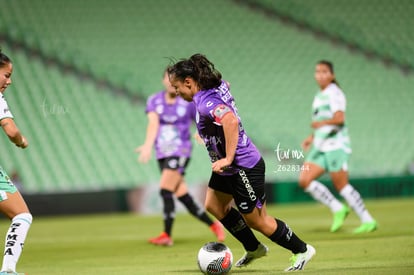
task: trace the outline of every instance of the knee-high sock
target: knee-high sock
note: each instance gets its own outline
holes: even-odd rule
[[[286,223],[280,220],[276,219],[277,227],[275,232],[268,238],[272,240],[272,241],[285,248],[289,250],[294,254],[306,252],[307,248],[306,247],[306,243],[301,240],[290,228]]]
[[[210,226],[213,222],[209,217],[203,208],[198,205],[194,200],[191,195],[187,193],[187,194],[184,195],[178,198],[180,202],[182,202],[187,209],[190,213],[201,221],[205,223]]]
[[[246,251],[255,251],[260,243],[241,215],[236,209],[232,208],[228,214],[222,219],[220,221],[223,225],[235,238],[241,242],[244,247]]]
[[[369,222],[373,221],[373,218],[368,211],[365,206],[362,198],[359,193],[352,185],[348,184],[341,190],[340,191],[340,195],[344,197],[348,204],[355,212],[359,217],[362,222]]]
[[[308,193],[316,200],[329,207],[332,212],[334,213],[342,209],[343,208],[343,204],[337,199],[335,197],[325,185],[315,180],[310,183],[310,185],[304,190]]]
[[[17,215],[13,218],[5,239],[5,247],[2,267],[1,271],[16,272],[16,265],[22,252],[25,240],[29,229],[32,222],[32,215],[29,213],[22,213]]]
[[[164,231],[171,237],[171,233],[173,224],[175,217],[175,204],[173,196],[173,192],[169,191],[165,189],[161,189],[160,192],[163,202],[163,211],[164,227]]]

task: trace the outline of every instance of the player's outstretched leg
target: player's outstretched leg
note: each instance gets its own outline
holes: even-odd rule
[[[353,233],[366,233],[374,231],[377,229],[378,225],[377,223],[366,208],[363,200],[359,193],[352,185],[348,183],[347,185],[340,190],[340,195],[343,196],[351,208],[353,209],[360,219],[362,223],[359,227],[354,230]]]
[[[173,192],[165,189],[161,189],[160,194],[163,200],[163,208],[164,226],[164,230],[159,236],[149,239],[149,243],[162,246],[173,246],[173,241],[171,237],[171,233],[175,215],[175,206],[173,196]]]
[[[10,226],[6,236],[6,242],[4,254],[3,258],[3,262],[0,274],[24,274],[22,273],[16,273],[16,265],[22,252],[27,234],[33,219],[31,213],[22,213],[17,215],[13,218]]]
[[[309,186],[305,188],[305,192],[309,193],[314,199],[320,202],[325,205],[330,209],[333,214],[333,221],[330,230],[331,232],[335,232],[339,230],[342,226],[349,212],[349,208],[343,204],[337,199],[335,197],[326,186],[318,181],[314,180],[309,184]]]
[[[208,225],[211,231],[216,235],[217,239],[219,242],[223,242],[225,239],[225,233],[223,227],[219,221],[213,222],[213,220],[209,217],[204,209],[198,205],[191,195],[187,192],[185,195],[178,197],[178,199],[187,209],[191,214],[202,222]]]

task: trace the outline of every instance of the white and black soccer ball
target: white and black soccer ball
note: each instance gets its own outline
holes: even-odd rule
[[[204,245],[198,252],[198,264],[200,271],[204,273],[209,275],[226,274],[230,271],[233,263],[233,256],[231,251],[225,244],[217,242],[209,242]]]

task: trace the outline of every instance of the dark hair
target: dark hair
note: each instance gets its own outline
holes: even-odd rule
[[[7,64],[11,63],[11,61],[9,57],[2,53],[1,47],[0,49],[0,67],[4,67]]]
[[[329,69],[329,70],[334,76],[334,66],[332,62],[325,60],[321,60],[316,64],[326,65]],[[339,86],[339,84],[335,77],[332,81],[332,83],[334,83]]]
[[[222,76],[220,72],[214,68],[214,64],[207,59],[205,55],[199,54],[194,54],[188,59],[182,59],[173,65],[169,66],[167,69],[169,75],[174,77],[183,82],[186,77],[190,77],[196,81],[199,86],[200,90],[205,90],[214,88],[218,87],[221,83]]]

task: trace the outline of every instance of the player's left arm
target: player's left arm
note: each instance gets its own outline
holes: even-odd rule
[[[233,162],[236,152],[236,150],[238,142],[239,134],[239,123],[238,119],[234,113],[230,111],[224,118],[223,116],[222,122],[225,139],[226,149],[226,159],[229,165]]]
[[[320,121],[316,121],[312,122],[312,128],[316,129],[317,128],[327,125],[336,125],[340,126],[344,125],[345,121],[345,112],[343,111],[336,111],[333,116],[332,118]]]
[[[222,125],[225,139],[225,146],[226,154],[225,158],[220,159],[212,164],[212,168],[214,172],[222,172],[226,167],[231,165],[235,157],[238,142],[239,134],[239,122],[237,117],[234,113],[228,106],[223,105],[218,107],[214,113],[216,117],[216,122],[218,122]]]

